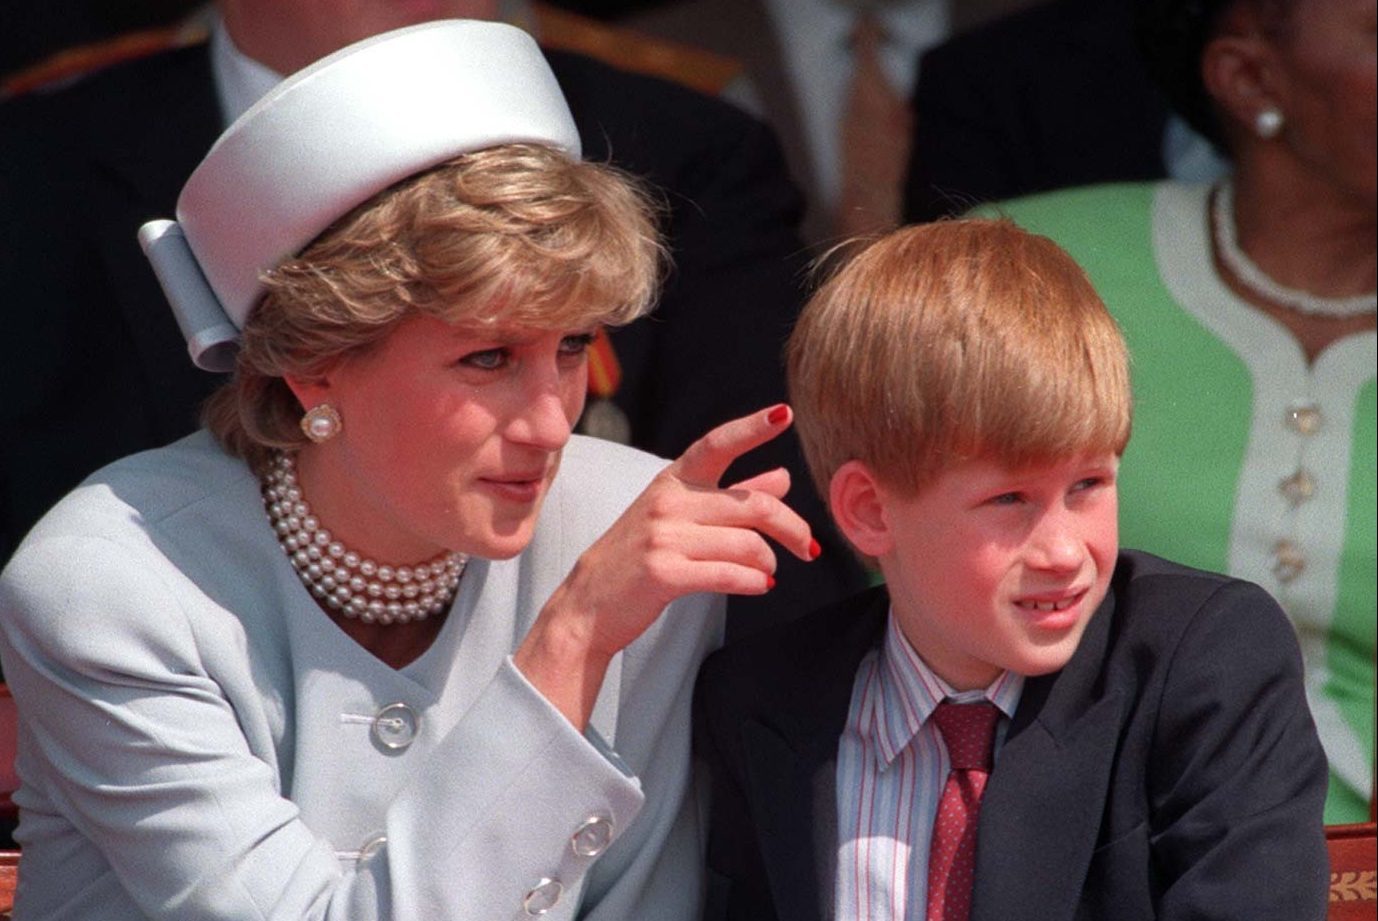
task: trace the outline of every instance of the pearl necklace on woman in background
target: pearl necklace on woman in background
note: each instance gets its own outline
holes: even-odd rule
[[[446,610],[453,599],[468,556],[454,551],[415,565],[394,566],[375,562],[338,542],[313,514],[297,482],[294,457],[282,452],[274,457],[263,479],[263,498],[266,511],[286,555],[311,594],[332,609],[365,623],[400,624],[418,621]]]
[[[1351,318],[1375,312],[1378,308],[1378,294],[1370,293],[1347,297],[1329,298],[1281,285],[1265,274],[1244,252],[1238,243],[1235,219],[1233,185],[1229,178],[1220,182],[1215,191],[1211,222],[1216,249],[1222,263],[1248,289],[1269,302],[1312,316]]]

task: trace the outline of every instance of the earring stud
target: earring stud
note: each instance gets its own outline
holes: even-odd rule
[[[313,407],[304,414],[300,422],[300,426],[305,436],[314,443],[321,443],[329,440],[339,434],[342,429],[342,420],[338,411],[330,403],[322,403]]]
[[[1258,112],[1255,117],[1254,130],[1258,137],[1265,140],[1275,138],[1280,132],[1284,123],[1284,117],[1281,111],[1275,107],[1270,106]]]

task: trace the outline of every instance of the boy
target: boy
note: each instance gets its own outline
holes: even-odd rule
[[[809,302],[788,345],[791,392],[808,463],[841,531],[861,554],[877,562],[887,584],[720,652],[705,664],[698,687],[696,743],[712,774],[709,918],[1040,921],[1171,918],[1322,919],[1328,870],[1320,819],[1327,770],[1305,702],[1295,638],[1277,605],[1258,587],[1117,548],[1116,468],[1130,433],[1131,404],[1124,341],[1081,270],[1059,248],[1004,221],[967,220],[903,228],[862,249]]]

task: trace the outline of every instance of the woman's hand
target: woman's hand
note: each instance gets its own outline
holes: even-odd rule
[[[681,457],[660,473],[605,534],[582,555],[567,578],[553,594],[514,657],[515,664],[532,683],[581,730],[586,725],[610,658],[644,632],[668,603],[697,591],[760,595],[774,585],[775,555],[763,535],[767,535],[802,559],[816,558],[819,549],[806,522],[781,501],[790,486],[788,471],[777,468],[725,489],[717,484],[733,460],[784,432],[792,419],[788,406],[781,405],[720,425],[688,448]]]

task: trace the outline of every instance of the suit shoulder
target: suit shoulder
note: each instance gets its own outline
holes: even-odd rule
[[[226,454],[208,433],[202,430],[165,447],[133,454],[97,470],[54,506],[35,527],[24,544],[39,543],[57,538],[79,537],[124,542],[158,528],[188,507],[230,491],[254,503],[258,494],[257,479],[241,461]]]
[[[773,151],[774,137],[764,123],[729,102],[663,78],[621,70],[597,60],[571,52],[547,52],[547,57],[567,100],[582,139],[586,158],[607,161],[633,172],[650,173],[655,180],[665,182],[676,164],[690,163],[703,156],[728,156],[731,150],[745,144]]]
[[[1226,575],[1192,568],[1142,551],[1122,550],[1112,581],[1118,627],[1122,643],[1177,646],[1190,636],[1194,646],[1218,647],[1217,652],[1237,658],[1271,654],[1270,650],[1283,650],[1292,655],[1296,648],[1295,635],[1283,611],[1274,598],[1257,584]],[[1208,650],[1196,649],[1193,654],[1210,654]]]
[[[659,113],[660,118],[673,118],[685,112],[711,119],[746,124],[755,122],[754,118],[731,103],[666,78],[621,69],[589,56],[569,51],[546,51],[546,56],[578,119],[581,107],[610,112],[625,111],[628,105]]]
[[[101,169],[95,161],[109,161],[138,174],[152,171],[172,162],[176,189],[220,129],[220,116],[205,46],[194,46],[155,54],[104,69],[57,88],[33,90],[0,104],[0,150],[7,170],[22,181],[0,184],[7,195],[44,201],[54,187],[71,187],[83,195],[88,173]]]
[[[155,53],[120,63],[51,85],[38,87],[22,93],[0,104],[0,121],[15,118],[36,119],[60,126],[60,119],[86,116],[116,119],[130,106],[152,105],[178,87],[211,80],[208,46],[198,44]]]
[[[888,610],[888,595],[883,586],[874,587],[732,642],[712,654],[704,664],[702,681],[709,684],[721,683],[736,686],[744,684],[779,687],[782,678],[789,684],[789,676],[814,676],[838,670],[854,671],[861,655],[878,641]]]

